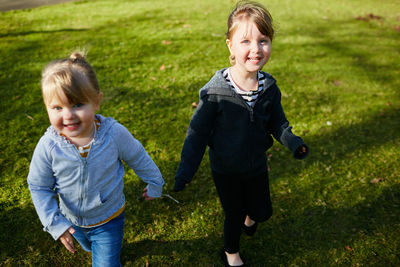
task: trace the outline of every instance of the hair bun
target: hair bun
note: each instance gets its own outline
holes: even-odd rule
[[[75,52],[70,55],[70,60],[73,62],[80,60],[85,60],[85,57],[83,53],[81,52]]]

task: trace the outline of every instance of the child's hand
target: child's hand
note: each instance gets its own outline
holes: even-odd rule
[[[303,146],[298,147],[295,152],[294,156],[298,159],[302,159],[306,157],[308,153],[308,149],[306,145],[301,145]]]
[[[307,151],[307,149],[304,145],[302,146],[297,149],[297,153],[300,155],[302,155],[306,153]]]
[[[59,239],[61,242],[66,248],[66,249],[72,253],[74,253],[75,252],[73,239],[72,234],[76,233],[73,227],[71,227],[61,235]]]
[[[144,191],[143,195],[142,195],[145,200],[151,200],[156,198],[153,197],[149,197],[147,193],[147,188],[144,188],[143,193]]]

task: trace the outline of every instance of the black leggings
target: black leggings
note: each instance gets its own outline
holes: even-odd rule
[[[267,172],[256,176],[236,175],[226,175],[214,172],[213,173],[213,178],[225,214],[224,231],[224,249],[229,253],[237,253],[239,250],[239,244],[241,232],[241,229],[247,215],[253,220],[257,222],[263,222],[270,218],[272,214],[272,207],[270,197],[268,174]]]

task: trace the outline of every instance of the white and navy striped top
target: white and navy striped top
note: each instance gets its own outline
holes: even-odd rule
[[[258,96],[262,90],[265,82],[265,75],[260,71],[258,71],[258,90],[256,91],[245,91],[239,88],[235,83],[231,77],[230,70],[230,68],[228,68],[223,72],[223,76],[228,84],[229,84],[232,90],[233,90],[246,101],[247,104],[251,107],[253,106]]]

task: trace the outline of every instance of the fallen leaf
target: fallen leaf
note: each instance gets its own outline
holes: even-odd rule
[[[342,82],[338,80],[334,80],[333,83],[335,86],[339,86],[342,85]]]
[[[375,15],[371,13],[369,15],[368,13],[368,18],[373,19],[379,20],[383,19],[381,16]]]
[[[354,251],[352,250],[354,249],[349,246],[345,246],[345,249],[349,251]]]
[[[183,27],[186,28],[190,28],[192,26],[189,24],[184,24]]]
[[[33,121],[34,120],[33,117],[25,113],[25,116],[29,119]]]
[[[375,178],[369,181],[371,182],[369,183],[374,184],[384,181],[384,178]]]
[[[359,20],[368,21],[368,19],[364,17],[360,16],[358,16],[354,19]]]
[[[191,108],[197,108],[198,104],[195,102],[193,102],[191,106],[193,107]]]
[[[160,70],[165,70],[165,65],[163,63],[160,67]]]
[[[371,20],[376,20],[380,21],[384,18],[378,15],[373,15],[375,14],[371,13],[364,16],[357,16],[356,19],[358,20],[362,20],[368,22]]]
[[[168,45],[172,44],[172,41],[168,40],[162,40],[162,44],[164,45]]]
[[[400,25],[397,25],[393,27],[394,30],[398,32],[400,32]]]

